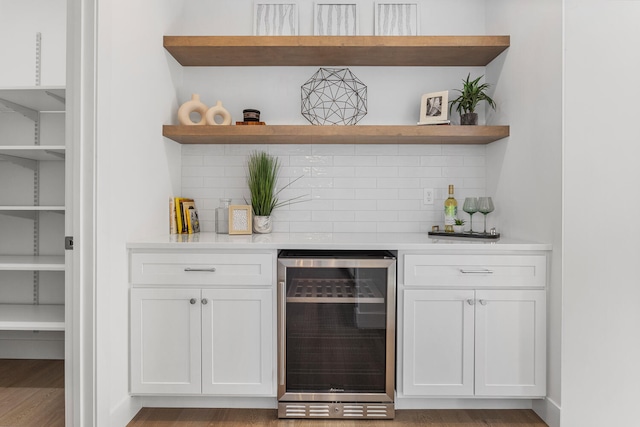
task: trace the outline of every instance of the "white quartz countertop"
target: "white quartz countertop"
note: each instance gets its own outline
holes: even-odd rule
[[[164,235],[133,240],[126,245],[130,249],[225,249],[252,250],[293,249],[321,249],[350,250],[373,249],[400,250],[424,250],[449,251],[466,250],[494,252],[519,250],[520,251],[538,251],[551,250],[551,244],[502,237],[496,240],[473,239],[458,237],[431,237],[426,233],[281,233],[242,235],[233,235],[210,233],[198,233],[189,235]]]

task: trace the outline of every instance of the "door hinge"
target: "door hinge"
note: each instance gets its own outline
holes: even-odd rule
[[[73,236],[65,236],[65,250],[73,250],[74,241],[73,240]]]

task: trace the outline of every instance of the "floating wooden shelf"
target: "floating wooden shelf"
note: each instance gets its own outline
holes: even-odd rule
[[[164,36],[164,47],[182,66],[485,66],[510,46],[510,36]]]
[[[372,126],[368,125],[342,126],[282,125],[250,126],[182,126],[164,125],[162,135],[182,144],[224,144],[228,143],[245,144],[486,144],[509,136],[509,126],[459,126],[447,125],[425,126]]]

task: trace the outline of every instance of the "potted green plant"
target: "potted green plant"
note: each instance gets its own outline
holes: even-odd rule
[[[465,221],[464,219],[457,218],[453,221],[455,221],[455,223],[453,227],[455,233],[461,233],[464,231],[464,227]]]
[[[286,200],[280,200],[279,197],[280,192],[298,180],[300,176],[278,190],[276,189],[276,185],[280,168],[279,159],[262,151],[255,151],[250,154],[248,160],[248,169],[247,182],[251,195],[251,204],[254,216],[253,225],[255,233],[270,233],[272,230],[272,224],[271,213],[277,208],[291,203],[303,197],[299,196]]]
[[[451,112],[454,107],[457,103],[456,110],[461,116],[461,125],[477,125],[478,116],[475,110],[479,102],[486,101],[495,111],[496,105],[489,95],[485,91],[491,86],[487,83],[480,84],[481,76],[470,82],[470,72],[465,80],[463,80],[463,89],[454,89],[461,93],[457,98],[450,101],[449,111]]]

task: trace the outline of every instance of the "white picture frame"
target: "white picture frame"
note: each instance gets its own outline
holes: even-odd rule
[[[318,2],[314,2],[313,25],[314,36],[354,36],[359,34],[359,30],[358,3],[352,1],[334,0],[334,1]]]
[[[440,91],[431,93],[423,94],[421,98],[420,119],[417,125],[444,124],[449,124],[448,115],[448,91]]]
[[[257,36],[293,36],[298,35],[298,4],[297,0],[281,1],[283,0],[261,0],[259,1],[254,1],[253,28],[253,34]]]
[[[380,1],[374,2],[374,35],[385,36],[416,36],[420,34],[419,25],[420,21],[419,6],[418,2]]]

